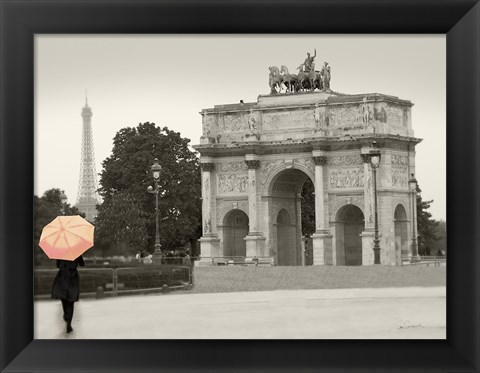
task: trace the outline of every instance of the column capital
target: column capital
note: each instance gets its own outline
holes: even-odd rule
[[[213,171],[215,167],[215,163],[211,162],[207,162],[209,163],[200,163],[201,170],[204,171]]]
[[[258,160],[245,160],[245,162],[247,166],[248,169],[258,169],[260,166],[260,161]]]
[[[314,156],[313,159],[315,165],[318,165],[323,166],[327,164],[327,157],[325,156]]]

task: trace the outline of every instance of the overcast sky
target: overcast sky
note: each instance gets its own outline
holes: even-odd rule
[[[416,148],[417,177],[425,199],[435,200],[430,210],[436,219],[446,219],[446,41],[443,35],[398,36],[334,35],[254,35],[248,36],[188,35],[116,36],[36,35],[35,41],[35,194],[39,195],[54,187],[64,189],[71,204],[76,204],[79,178],[82,122],[81,109],[85,104],[85,91],[88,90],[88,102],[93,112],[92,122],[97,174],[101,171],[101,162],[111,154],[113,137],[119,129],[148,121],[179,132],[197,145],[200,141],[202,125],[200,111],[221,104],[256,101],[259,94],[269,94],[268,67],[286,65],[292,73],[316,47],[318,64],[328,61],[332,70],[331,87],[334,91],[351,94],[370,93],[382,93],[413,101],[412,124],[416,136],[424,139]]]

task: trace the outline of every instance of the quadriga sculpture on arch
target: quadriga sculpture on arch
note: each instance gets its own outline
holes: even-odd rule
[[[284,90],[285,93],[293,93],[303,91],[313,91],[317,90],[324,91],[330,89],[330,85],[331,71],[328,62],[324,62],[324,65],[320,71],[315,69],[315,64],[314,60],[316,56],[316,49],[313,57],[307,52],[307,59],[297,67],[298,74],[291,74],[287,66],[285,65],[281,65],[280,69],[276,66],[269,66],[269,78],[270,94],[276,94],[280,93]]]

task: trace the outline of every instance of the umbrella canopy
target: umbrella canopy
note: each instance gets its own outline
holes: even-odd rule
[[[73,216],[58,216],[50,223],[43,228],[39,243],[40,246],[50,259],[74,260],[81,255],[87,250],[93,246],[94,234],[94,226],[80,216],[77,215]]]

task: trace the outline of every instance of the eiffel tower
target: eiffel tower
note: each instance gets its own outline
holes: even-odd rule
[[[97,179],[96,174],[92,130],[91,119],[93,114],[91,109],[88,105],[87,96],[85,100],[85,105],[82,109],[81,115],[83,120],[83,124],[81,150],[80,174],[77,201],[76,207],[85,214],[88,221],[93,222],[93,221],[97,214],[96,206],[99,202],[98,197],[96,192],[97,188]]]

